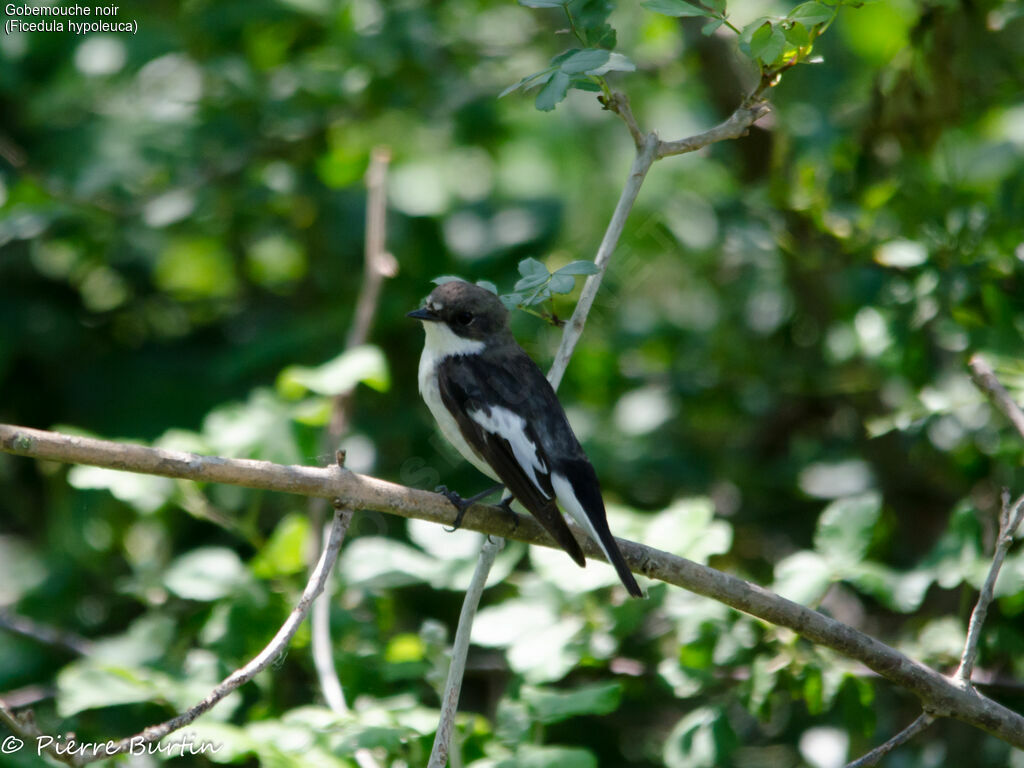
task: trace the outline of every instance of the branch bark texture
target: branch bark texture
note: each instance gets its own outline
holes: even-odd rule
[[[642,544],[619,539],[619,545],[630,568],[638,574],[688,589],[775,625],[788,627],[803,637],[856,660],[917,696],[928,714],[955,718],[984,730],[1019,748],[1024,748],[1024,717],[976,692],[965,690],[948,678],[858,630],[741,579]],[[74,436],[10,425],[0,425],[0,451],[47,460],[92,465],[128,471],[337,499],[342,506],[370,510],[451,525],[456,511],[445,497],[352,472],[336,466],[324,468],[280,465],[264,461],[213,457]],[[476,505],[467,512],[462,526],[483,533],[558,548],[531,516],[518,516],[517,521],[498,508]],[[578,535],[587,557],[604,560],[598,548],[587,536]]]

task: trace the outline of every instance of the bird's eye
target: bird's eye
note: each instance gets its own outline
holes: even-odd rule
[[[463,326],[468,326],[472,323],[474,318],[472,314],[468,312],[460,312],[454,317],[457,323]]]

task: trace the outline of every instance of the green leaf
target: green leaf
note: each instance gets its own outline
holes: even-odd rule
[[[874,529],[881,511],[881,497],[876,493],[867,493],[861,495],[839,499],[828,505],[819,518],[814,540],[815,549],[835,568],[845,567],[863,560],[870,545]]]
[[[61,717],[68,717],[85,710],[154,700],[162,698],[162,693],[171,683],[170,678],[153,670],[104,664],[88,659],[71,663],[57,675],[58,711]]]
[[[174,619],[169,616],[153,614],[145,614],[134,620],[125,632],[94,641],[90,657],[95,663],[104,662],[121,667],[128,666],[142,666],[166,658],[167,650],[177,637],[178,627]]]
[[[518,0],[519,4],[525,7],[536,8],[553,8],[564,7],[572,0]]]
[[[511,310],[516,308],[523,302],[524,296],[520,293],[511,293],[507,294],[499,295],[499,298],[507,309]]]
[[[718,708],[702,707],[691,712],[679,721],[665,741],[663,752],[664,763],[669,768],[716,768],[730,763],[730,756],[737,746],[737,741],[726,714]]]
[[[813,604],[820,600],[833,580],[833,572],[826,560],[818,553],[804,550],[793,554],[776,563],[774,570],[773,591],[786,598],[803,605]]]
[[[464,282],[463,278],[453,275],[442,275],[431,280],[432,283],[436,285],[442,285],[451,282]]]
[[[356,539],[345,547],[339,561],[339,570],[347,585],[384,589],[431,581],[438,569],[435,559],[403,543],[381,537],[365,536]]]
[[[798,21],[808,27],[827,22],[833,18],[834,11],[815,0],[811,0],[795,7],[788,15],[789,20]]]
[[[201,718],[189,726],[188,732],[194,739],[196,745],[207,744],[217,745],[216,753],[208,753],[205,757],[214,763],[228,764],[241,762],[243,757],[254,752],[256,748],[255,742],[247,735],[245,729],[231,724],[213,722]]]
[[[307,565],[304,550],[309,538],[309,519],[306,515],[290,514],[279,522],[270,538],[249,564],[253,574],[260,578],[271,578],[290,575],[303,571]]]
[[[570,275],[560,275],[556,273],[551,279],[547,287],[552,293],[563,294],[568,294],[575,288],[575,279]]]
[[[551,297],[551,293],[546,286],[540,286],[539,288],[535,288],[526,295],[521,303],[523,307],[539,305]]]
[[[385,357],[378,347],[371,345],[363,345],[346,351],[337,357],[317,367],[289,366],[278,376],[277,387],[279,392],[288,397],[299,397],[308,390],[322,395],[332,396],[348,391],[361,382],[378,391],[387,391],[390,385],[389,371]]]
[[[528,257],[520,261],[517,268],[520,274],[524,277],[542,275],[546,278],[550,274],[548,268],[541,262],[531,257]]]
[[[606,64],[610,57],[610,52],[603,49],[584,49],[576,52],[562,62],[560,66],[561,71],[567,74],[580,74],[594,70]]]
[[[580,715],[605,715],[615,711],[619,706],[622,690],[621,684],[614,682],[585,686],[566,692],[537,687],[524,687],[521,693],[521,697],[531,710],[538,721],[547,724],[558,722]]]
[[[708,36],[712,35],[715,32],[725,23],[725,19],[710,19],[706,24],[704,24],[701,30],[703,35]]]
[[[767,17],[760,17],[744,26],[739,37],[740,48],[748,55],[753,56],[751,52],[750,46],[753,36],[764,24],[768,23]]]
[[[765,21],[754,33],[750,40],[750,54],[767,65],[777,60],[785,50],[786,41],[784,32],[769,21]]]
[[[586,275],[597,274],[600,270],[598,266],[591,261],[583,260],[576,260],[556,270],[554,274],[559,275]]]
[[[648,10],[665,15],[675,17],[710,17],[714,14],[710,10],[684,0],[642,0],[641,5]]]
[[[552,66],[538,72],[525,77],[516,83],[507,87],[499,94],[498,98],[501,98],[521,88],[528,90],[539,85],[547,80],[557,68]]]
[[[13,605],[24,595],[43,583],[49,574],[47,567],[36,549],[17,536],[7,534],[0,536],[0,605]]]
[[[789,28],[784,30],[785,37],[790,46],[797,49],[804,49],[812,43],[812,37],[807,28],[801,22],[794,22]]]
[[[534,290],[547,283],[551,275],[533,275],[520,279],[514,286],[515,291],[520,292],[527,293]]]
[[[729,523],[714,518],[714,506],[710,499],[703,497],[693,497],[678,500],[649,520],[644,535],[644,541],[656,541],[664,548],[680,556],[705,564],[710,556],[727,552],[732,543],[732,529]]]
[[[535,101],[535,105],[538,110],[545,111],[550,111],[554,109],[556,105],[565,99],[570,83],[570,77],[564,71],[557,71],[548,81],[538,94]]]
[[[175,481],[169,478],[141,474],[90,466],[74,466],[68,471],[68,484],[80,489],[106,489],[118,499],[132,506],[139,512],[146,514],[154,512],[170,500],[175,490]]]
[[[298,447],[292,429],[293,408],[282,401],[276,393],[258,387],[244,403],[228,403],[217,407],[207,415],[203,422],[202,435],[213,453],[226,456],[256,458],[289,464],[298,463],[304,458]]]
[[[188,552],[173,562],[164,575],[164,584],[170,591],[183,598],[200,601],[213,601],[233,593],[249,580],[247,572],[237,554],[227,548],[217,547],[205,547]]]
[[[496,285],[492,282],[483,280],[476,281],[476,285],[483,288],[496,295],[498,294],[498,290]]]
[[[578,748],[543,746],[524,744],[517,750],[514,760],[498,762],[494,768],[597,768],[598,763],[595,756],[587,750]]]
[[[635,71],[636,67],[634,63],[626,56],[615,52],[611,52],[607,62],[596,69],[590,71],[586,74],[600,76],[612,71]]]
[[[823,712],[824,707],[823,686],[823,677],[821,668],[816,666],[808,666],[805,671],[802,689],[803,699],[810,715],[817,716]]]

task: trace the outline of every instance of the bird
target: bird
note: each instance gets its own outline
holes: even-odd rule
[[[531,513],[577,564],[585,566],[584,554],[559,510],[559,504],[599,546],[629,594],[638,598],[644,596],[610,531],[598,477],[572,429],[551,384],[513,336],[508,323],[509,312],[496,294],[484,288],[464,281],[454,280],[439,284],[420,307],[406,316],[422,322],[426,337],[418,368],[419,391],[444,436],[476,469],[505,486],[510,495],[501,504],[507,509],[513,497]],[[457,508],[456,528],[472,502],[497,490],[500,486],[466,500],[443,487],[439,488]]]

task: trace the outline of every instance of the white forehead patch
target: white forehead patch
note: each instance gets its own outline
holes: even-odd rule
[[[431,301],[428,306],[431,310],[437,312],[441,311],[444,307],[443,303],[436,301]]]

